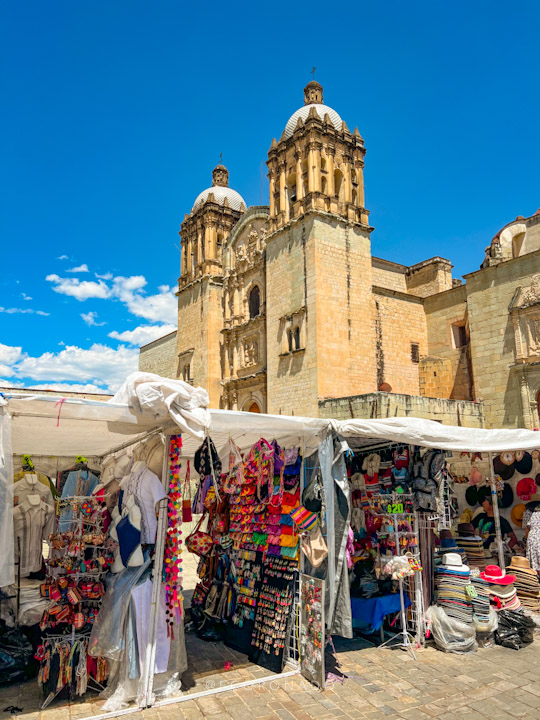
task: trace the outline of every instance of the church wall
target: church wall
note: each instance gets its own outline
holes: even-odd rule
[[[372,281],[373,285],[396,291],[404,292],[408,292],[405,272],[406,268],[399,269],[403,267],[390,262],[381,260],[377,258],[372,258]]]
[[[161,376],[176,379],[177,377],[177,333],[173,332],[140,348],[139,359],[139,370],[142,372],[148,372],[157,374]]]
[[[371,297],[371,257],[369,232],[357,225],[348,226],[331,218],[316,217],[313,227],[314,239],[314,268],[308,268],[316,305],[317,384],[319,398],[356,394],[371,391],[376,388],[375,341],[372,328]]]
[[[530,285],[532,276],[540,271],[540,251],[492,266],[465,276],[467,280],[467,298],[470,332],[471,354],[476,399],[484,401],[487,427],[524,427],[526,423],[523,416],[520,382],[522,376],[526,380],[527,369],[512,368],[515,358],[515,337],[512,319],[508,309],[517,287]],[[523,391],[527,401],[534,401],[527,383]]]
[[[444,292],[427,298],[423,301],[426,317],[428,344],[428,353],[431,358],[444,360],[444,367],[448,369],[449,377],[444,374],[444,378],[435,366],[435,363],[422,362],[421,371],[422,378],[421,394],[431,396],[465,400],[473,400],[473,380],[470,370],[470,345],[456,347],[453,327],[467,324],[467,289],[465,284]]]
[[[221,389],[220,382],[221,371],[220,364],[220,333],[223,325],[222,304],[222,285],[205,276],[202,280],[193,283],[179,292],[178,311],[179,315],[177,353],[180,357],[180,365],[190,356],[182,355],[192,350],[191,369],[192,384],[199,385],[207,390],[209,394],[211,407],[218,409]]]
[[[311,237],[313,216],[287,226],[267,239],[266,256],[267,369],[268,413],[316,416],[318,411],[317,398],[317,355],[315,278],[311,269],[308,276],[307,269],[314,266],[314,241]],[[288,320],[294,313],[298,313],[303,326],[302,349],[288,352],[287,338]]]
[[[374,323],[373,332],[378,341],[377,354],[379,372],[378,385],[384,382],[390,385],[393,392],[414,395],[419,394],[419,358],[427,354],[427,332],[423,302],[416,298],[396,295],[375,286],[373,292]],[[413,359],[413,343],[418,345],[418,360]]]
[[[380,392],[351,397],[341,397],[320,401],[320,417],[344,420],[351,418],[364,419],[382,419],[392,417],[410,417],[435,420],[445,424],[476,428],[484,428],[483,406],[477,403]]]

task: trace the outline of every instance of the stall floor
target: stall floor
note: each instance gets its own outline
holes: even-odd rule
[[[273,673],[248,661],[247,656],[229,648],[222,643],[204,641],[191,633],[186,633],[186,646],[188,654],[189,666],[182,679],[183,690],[181,696],[191,695],[221,687],[226,687],[239,683],[263,678]],[[90,691],[84,696],[71,701],[63,693],[44,710],[39,709],[43,699],[36,678],[22,683],[0,688],[0,720],[20,714],[27,720],[31,715],[31,720],[67,720],[72,717],[81,720],[103,713],[104,700],[99,699],[98,694]],[[227,662],[231,664],[231,669],[226,671],[224,667]]]
[[[182,678],[182,697],[247,681],[261,679],[273,673],[248,661],[247,656],[228,647],[223,642],[210,642],[202,640],[193,632],[189,631],[185,635],[188,660],[188,668]],[[36,678],[22,683],[0,688],[0,720],[19,714],[25,715],[25,720],[31,715],[31,720],[67,720],[71,717],[80,720],[104,713],[103,706],[106,701],[99,699],[97,692],[91,692],[70,702],[66,690],[44,710],[40,710],[43,697]],[[199,579],[196,572],[198,558],[189,553],[183,553],[183,579],[185,606],[190,607],[193,590]],[[230,663],[231,669],[225,670],[225,663]]]

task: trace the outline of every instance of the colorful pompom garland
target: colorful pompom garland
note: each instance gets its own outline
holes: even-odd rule
[[[180,461],[182,444],[181,435],[172,435],[170,439],[169,456],[168,520],[167,535],[164,557],[163,580],[166,590],[168,635],[172,638],[173,634],[174,623],[180,622],[182,615],[183,596],[181,592],[182,588],[182,571],[181,562],[182,542],[181,538],[182,508],[182,499],[180,473],[181,467]]]

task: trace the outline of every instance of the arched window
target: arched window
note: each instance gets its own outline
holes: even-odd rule
[[[357,203],[357,193],[356,189],[353,189],[352,192],[352,202],[355,206]]]
[[[327,194],[327,182],[326,177],[323,176],[321,179],[321,193],[323,194]]]
[[[294,349],[299,351],[300,347],[300,330],[297,326],[294,330]]]
[[[321,156],[321,170],[326,170],[326,160],[325,158]]]
[[[290,173],[287,183],[288,187],[288,192],[289,202],[292,203],[296,201],[297,197],[297,182],[295,173]]]
[[[255,285],[250,292],[249,297],[249,311],[250,319],[259,316],[260,312],[260,293],[259,289],[257,285]]]

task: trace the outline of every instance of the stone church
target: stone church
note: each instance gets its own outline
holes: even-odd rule
[[[410,267],[372,256],[370,237],[373,230],[364,196],[365,143],[357,128],[352,133],[336,111],[324,104],[322,85],[312,80],[304,90],[304,105],[291,115],[278,141],[272,140],[267,161],[271,205],[247,207],[241,195],[229,186],[229,172],[220,164],[212,172],[212,186],[200,193],[181,225],[181,272],[178,288],[178,331],[140,348],[140,369],[183,379],[207,388],[212,407],[257,412],[345,418],[408,415],[475,427],[540,427],[540,212],[511,221],[490,242],[480,269],[465,276],[465,282],[452,278],[452,262],[438,255]]]

